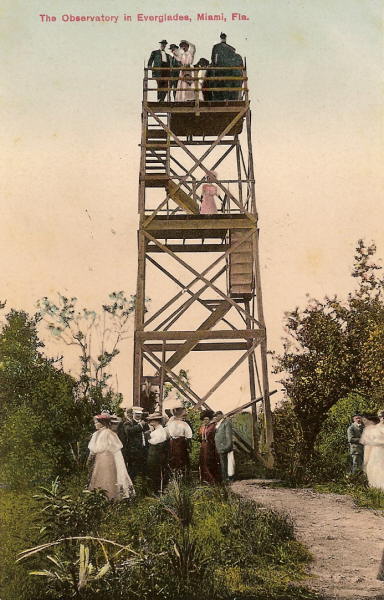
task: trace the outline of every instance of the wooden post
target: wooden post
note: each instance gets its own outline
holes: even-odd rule
[[[134,363],[133,386],[133,405],[137,406],[141,406],[141,400],[142,366],[142,341],[138,339],[138,334],[143,331],[145,307],[145,262],[146,242],[143,231],[138,231],[138,265],[135,310],[135,324],[134,347]]]

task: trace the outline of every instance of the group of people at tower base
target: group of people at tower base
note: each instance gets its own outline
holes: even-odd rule
[[[152,77],[157,81],[157,99],[161,102],[172,99],[177,102],[193,101],[197,98],[204,101],[213,101],[236,100],[240,99],[243,82],[240,78],[243,76],[243,60],[234,47],[227,43],[227,37],[225,33],[220,33],[220,42],[213,46],[211,54],[211,61],[203,57],[199,59],[197,63],[193,64],[196,51],[195,45],[183,39],[178,44],[170,44],[169,49],[171,53],[166,51],[168,41],[164,39],[159,42],[160,48],[152,51],[148,63],[148,68],[152,68]],[[192,70],[192,67],[200,70]],[[217,79],[210,80],[213,77]]]
[[[369,485],[376,488],[384,489],[384,410],[380,410],[377,415],[359,414],[354,414],[352,424],[348,427],[347,434],[352,462],[352,472],[356,473],[362,470],[366,473]]]
[[[190,481],[190,455],[193,433],[191,425],[186,419],[186,411],[180,401],[175,407],[167,411],[166,415],[156,412],[146,416],[141,407],[126,408],[124,420],[105,411],[94,417],[95,430],[88,445],[89,451],[88,461],[90,468],[89,490],[103,488],[111,501],[135,496],[134,484],[138,477],[147,482],[154,494],[162,493],[172,474]],[[201,414],[201,425],[199,431],[200,446],[199,465],[200,481],[205,484],[217,484],[233,480],[234,473],[233,435],[231,421],[220,411],[205,410]]]

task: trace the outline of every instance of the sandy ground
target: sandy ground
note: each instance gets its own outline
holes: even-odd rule
[[[311,579],[307,581],[310,586],[331,599],[346,599],[361,600],[367,598],[384,600],[384,582],[378,581],[376,577],[384,545],[384,517],[370,510],[356,507],[350,497],[336,494],[320,494],[307,489],[268,488],[262,480],[247,480],[234,483],[232,487],[233,491],[242,496],[256,501],[288,514],[293,518],[296,528],[297,538],[307,546],[314,558],[311,568]]]

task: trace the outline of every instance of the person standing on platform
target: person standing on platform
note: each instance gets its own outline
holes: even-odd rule
[[[140,407],[133,407],[132,422],[125,422],[125,430],[127,437],[127,448],[126,453],[128,465],[128,471],[133,481],[139,475],[145,476],[147,467],[147,448],[145,436],[145,432],[150,428],[143,418],[143,409]]]
[[[170,67],[173,67],[170,71],[170,77],[171,75],[170,84],[171,89],[172,87],[173,100],[175,100],[176,93],[180,72],[181,63],[178,59],[176,54],[179,48],[176,44],[171,44],[170,47],[172,54],[170,58]]]
[[[216,449],[218,453],[220,461],[223,482],[233,481],[234,479],[235,470],[233,446],[233,438],[232,425],[229,419],[225,418],[222,411],[217,411],[214,416],[216,422],[215,437],[215,441]]]
[[[193,62],[196,49],[193,44],[185,40],[181,40],[178,49],[174,51],[174,55],[181,65],[181,66],[175,99],[177,102],[194,101],[196,96],[195,91],[195,82],[192,71],[190,69]]]
[[[232,63],[235,52],[235,48],[228,44],[227,43],[227,37],[225,33],[220,33],[220,39],[221,41],[213,46],[211,56],[211,61],[212,67],[229,67]],[[224,90],[213,92],[213,99],[221,101],[227,99],[230,93]],[[221,68],[213,72],[215,77],[229,77],[232,75],[232,71]],[[221,88],[226,88],[231,86],[231,82],[225,80],[221,81],[219,80],[214,82],[214,87]]]
[[[157,97],[159,102],[165,101],[167,94],[167,89],[169,85],[170,70],[169,69],[171,56],[165,51],[168,41],[164,39],[160,43],[160,49],[152,51],[148,63],[148,67],[161,67],[161,69],[157,69],[152,70],[152,77],[156,79],[158,88]]]
[[[190,464],[189,453],[191,449],[192,431],[191,427],[184,420],[186,413],[185,407],[180,407],[172,409],[173,416],[170,418],[166,426],[167,433],[169,437],[169,465],[172,471],[176,471],[180,472],[186,477],[188,477]]]
[[[215,200],[215,196],[217,196],[217,186],[213,182],[217,177],[217,173],[214,171],[210,171],[209,175],[207,175],[207,182],[202,185],[202,194],[200,210],[200,214],[217,214],[217,208]]]
[[[163,416],[159,413],[153,413],[147,417],[149,428],[145,435],[148,441],[148,449],[147,470],[149,479],[150,479],[153,492],[158,493],[162,493],[168,481],[168,447],[169,445],[167,431],[162,424]]]

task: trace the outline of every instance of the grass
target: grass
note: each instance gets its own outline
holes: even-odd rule
[[[352,497],[357,506],[377,510],[384,510],[384,491],[380,489],[367,487],[363,485],[354,484],[347,481],[342,481],[340,482],[333,482],[322,484],[315,484],[313,487],[314,490],[321,493],[331,493],[349,495]]]
[[[303,545],[295,540],[293,525],[288,517],[247,500],[240,499],[232,494],[228,488],[193,487],[177,489],[177,484],[162,498],[141,497],[133,504],[122,503],[109,506],[100,519],[97,534],[124,545],[132,546],[142,558],[133,565],[121,563],[93,589],[83,591],[80,597],[92,600],[107,600],[140,598],[144,600],[198,600],[204,594],[212,600],[315,600],[320,597],[304,586],[311,556]],[[28,576],[27,572],[30,568],[39,569],[47,567],[40,555],[33,564],[14,564],[16,553],[38,543],[37,529],[33,522],[37,507],[31,493],[23,494],[0,490],[1,511],[5,516],[0,534],[4,540],[3,575],[0,581],[0,597],[9,600],[35,600],[60,598],[60,586],[48,587],[44,578]],[[76,495],[77,481],[70,484],[72,494]]]

